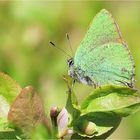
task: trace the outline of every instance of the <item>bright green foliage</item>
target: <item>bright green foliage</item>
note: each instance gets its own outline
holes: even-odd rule
[[[0,95],[2,95],[7,100],[10,105],[15,98],[20,92],[21,91],[21,87],[17,84],[17,82],[7,75],[1,72],[0,73]]]
[[[16,132],[12,130],[8,130],[6,131],[0,131],[0,139],[1,139],[5,140],[3,139],[8,140],[9,139],[10,140],[11,139],[16,140],[17,138],[15,133]]]
[[[99,88],[94,91],[86,98],[81,106],[81,115],[78,120],[78,121],[74,126],[77,131],[81,131],[79,133],[83,136],[92,137],[85,134],[83,130],[83,128],[85,121],[92,122],[96,124],[96,127],[97,133],[93,134],[92,136],[99,136],[103,135],[104,133],[108,133],[108,131],[113,129],[113,128],[117,127],[121,120],[121,117],[124,117],[134,113],[140,109],[140,97],[136,90],[125,87],[117,86],[105,86],[100,88]]]
[[[95,136],[100,136],[106,133],[110,133],[108,132],[112,130],[112,129],[117,127],[121,120],[121,117],[118,116],[111,112],[91,112],[93,113],[88,113],[84,115],[82,115],[78,118],[73,127],[74,127],[74,130],[78,132],[78,134],[84,137],[91,137],[91,138]],[[95,124],[95,125],[91,126],[93,127],[88,128],[89,129],[88,131],[92,130],[93,129],[95,130],[93,134],[92,132],[89,136],[89,133],[87,133],[87,130],[86,130],[88,125],[86,124],[91,123],[91,122]]]
[[[48,130],[44,124],[39,124],[35,129],[33,133],[31,134],[31,138],[34,139],[44,139],[51,138],[50,133],[49,134]]]
[[[12,78],[5,74],[1,72],[0,73],[0,131],[2,131],[0,137],[3,135],[5,136],[5,139],[8,135],[10,138],[10,134],[12,137],[13,130],[9,129],[8,126],[8,122],[7,117],[10,106],[10,105],[14,99],[19,93],[21,91],[21,87],[17,84],[15,80],[12,79]]]
[[[74,67],[76,72],[80,77],[84,77],[88,76],[97,86],[109,84],[118,85],[133,86],[134,67],[134,63],[131,55],[127,46],[122,40],[119,29],[115,21],[112,17],[112,16],[107,10],[103,9],[96,16],[93,20],[86,34],[84,39],[81,43],[79,47],[76,52],[74,60]]]
[[[84,138],[107,138],[118,126],[122,118],[129,115],[134,113],[139,110],[140,102],[140,97],[137,90],[123,86],[117,86],[111,85],[99,87],[90,94],[86,98],[80,106],[78,102],[77,98],[73,90],[73,79],[68,76],[63,76],[66,82],[68,87],[66,108],[60,113],[57,121],[56,128],[59,127],[66,131],[62,132],[60,129],[61,133],[57,131],[53,137],[54,138],[61,138],[67,134],[69,129],[71,129],[75,132],[80,136]],[[2,139],[4,137],[8,138],[10,133],[16,139],[17,137],[22,138],[52,138],[52,134],[51,134],[49,129],[48,120],[45,116],[42,101],[38,94],[35,92],[31,86],[30,86],[23,89],[13,102],[9,112],[8,117],[10,123],[14,124],[13,129],[9,129],[7,119],[2,116],[0,120],[1,128],[1,135]],[[1,103],[7,105],[3,99]],[[77,136],[72,135],[73,140]],[[8,83],[7,86],[11,86]],[[69,116],[69,122],[67,121]],[[63,129],[63,123],[65,126]],[[63,116],[65,120],[62,119]]]
[[[71,122],[70,127],[72,127],[74,131],[76,131],[79,135],[83,137],[93,138],[107,138],[118,126],[122,118],[126,116],[134,113],[139,110],[140,102],[140,97],[136,90],[127,87],[121,86],[115,86],[111,85],[99,87],[90,94],[87,97],[80,106],[78,105],[76,97],[73,91],[72,82],[71,78],[67,77],[66,76],[68,88],[69,89],[66,108],[70,114]],[[71,137],[76,138],[75,134]]]
[[[78,106],[78,102],[75,94],[72,88],[72,80],[69,76],[65,76],[64,79],[66,81],[68,88],[68,90],[67,95],[68,93],[67,98],[66,109],[67,109],[70,115],[69,118],[70,116],[70,127],[74,122],[76,119],[77,121],[77,117],[78,118],[80,114],[80,110],[78,109],[79,107]]]
[[[99,111],[102,112],[110,111],[116,113],[121,116],[126,116],[136,112],[139,108],[140,102],[140,97],[136,90],[130,88],[118,86],[105,86],[97,89],[93,92],[86,98],[81,106],[82,112],[84,114],[86,113]]]
[[[100,136],[105,133],[109,133],[107,132],[111,130],[118,125],[121,119],[119,116],[109,112],[101,113],[103,112],[96,112],[92,113],[88,112],[83,115],[82,113],[82,109],[77,109],[79,108],[78,106],[76,97],[73,91],[72,85],[72,79],[69,77],[65,77],[68,87],[69,90],[68,95],[67,101],[66,108],[68,111],[70,115],[71,120],[70,127],[74,127],[72,128],[80,135],[86,137]],[[90,127],[94,126],[93,127],[93,128]]]
[[[10,106],[7,102],[3,96],[0,96],[0,131],[3,131],[7,129],[7,117]]]

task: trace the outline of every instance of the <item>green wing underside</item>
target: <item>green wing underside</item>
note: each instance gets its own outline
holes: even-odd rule
[[[134,63],[131,55],[129,50],[126,45],[122,42],[121,35],[119,31],[118,27],[116,23],[109,12],[106,10],[101,10],[103,11],[99,12],[93,20],[86,34],[84,39],[77,50],[75,55],[74,62],[75,71],[82,77],[87,76],[98,85],[110,84],[114,84],[123,85],[127,83],[129,84],[133,84]]]
[[[132,83],[133,71],[133,67],[131,59],[128,52],[127,48],[124,47],[123,44],[117,43],[111,42],[113,43],[108,43],[98,47],[97,48],[90,51],[89,50],[88,57],[77,58],[75,64],[75,68],[79,68],[77,70],[79,73],[81,69],[81,77],[83,76],[87,76],[91,78],[91,80],[95,82],[97,85],[112,84],[123,85],[128,83],[130,84]]]

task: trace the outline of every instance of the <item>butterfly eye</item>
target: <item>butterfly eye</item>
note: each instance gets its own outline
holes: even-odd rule
[[[69,59],[68,62],[69,67],[73,65],[74,64],[73,59]]]

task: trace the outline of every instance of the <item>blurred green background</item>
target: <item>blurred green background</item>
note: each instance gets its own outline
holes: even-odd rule
[[[80,1],[41,1],[0,1],[0,71],[7,73],[14,79],[24,87],[28,85],[33,85],[36,90],[44,96],[46,111],[48,113],[51,106],[57,106],[60,108],[65,105],[66,97],[66,92],[67,88],[62,78],[64,74],[67,74],[68,67],[66,61],[69,58],[51,46],[50,47],[49,40],[53,41],[57,46],[69,52],[70,52],[67,41],[64,34],[69,33],[72,46],[73,50],[75,51],[85,34],[89,24],[97,12],[104,8],[110,11],[116,20],[120,28],[124,40],[128,45],[131,51],[135,61],[136,67],[136,88],[140,90],[140,67],[139,63],[140,57],[140,2],[124,1],[125,2],[117,1],[119,2],[107,1],[109,2],[101,1],[90,2]],[[129,138],[140,138],[140,112],[139,112],[124,119],[119,127],[110,137],[110,139]],[[80,84],[76,84],[75,89],[79,100],[81,101],[92,89],[86,86]]]

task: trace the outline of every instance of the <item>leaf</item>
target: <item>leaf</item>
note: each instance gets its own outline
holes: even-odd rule
[[[0,95],[0,118],[6,118],[7,117],[10,106],[9,104],[4,97]]]
[[[32,139],[40,140],[39,139],[41,140],[42,139],[46,140],[44,139],[50,139],[51,138],[50,133],[47,128],[45,124],[43,123],[39,124],[38,124],[33,132],[31,136],[31,140]]]
[[[45,117],[44,110],[41,98],[40,97],[33,89],[30,85],[29,87],[24,88],[21,92],[17,97],[13,103],[13,104],[10,109],[8,116],[8,120],[17,127],[21,129],[22,129],[23,133],[25,133],[27,136],[31,134],[31,133],[34,129],[38,123],[42,122],[42,121],[44,118]]]
[[[68,88],[68,93],[67,91],[68,96],[67,97],[66,108],[70,115],[69,118],[70,116],[70,126],[72,126],[73,122],[77,120],[76,119],[81,115],[79,114],[81,113],[78,106],[78,102],[75,94],[72,88],[72,84],[73,80],[72,82],[73,79],[72,78],[68,76],[64,76],[64,79],[67,84]]]
[[[78,119],[78,120],[73,126],[74,130],[80,135],[83,137],[87,137],[92,138],[96,136],[97,137],[101,136],[102,135],[106,135],[104,134],[111,133],[109,132],[113,130],[112,129],[116,128],[120,122],[122,118],[117,115],[111,112],[91,112],[93,113],[84,114],[86,115],[81,115]]]
[[[73,102],[72,97],[74,93],[73,91],[70,93],[68,93],[67,103],[66,104],[66,108],[70,115],[70,123],[71,121],[70,125],[72,125],[74,120],[75,122],[76,120],[79,116],[81,112],[80,111],[77,106],[78,105],[73,104],[72,100]]]
[[[139,108],[140,104],[140,97],[136,91],[136,90],[125,87],[119,86],[113,86],[109,85],[111,86],[104,86],[99,88],[95,90],[86,98],[82,104],[80,109],[81,113],[80,115],[76,121],[74,121],[73,128],[78,134],[79,135],[86,138],[105,138],[107,137],[116,129],[120,122],[122,117],[129,115],[136,112]]]
[[[16,140],[17,138],[15,132],[16,131],[11,130],[7,131],[9,130],[5,131],[0,131],[0,139],[3,140],[1,139],[6,140],[10,139],[9,140],[11,139]]]
[[[104,86],[102,87],[97,89],[92,92],[85,100],[82,104],[81,106],[82,114],[86,114],[88,113],[100,111],[102,112],[111,111],[123,117],[134,113],[138,110],[139,110],[140,106],[140,97],[138,93],[136,93],[136,90],[131,88],[119,86]]]
[[[6,130],[7,128],[8,122],[7,121],[7,117],[9,109],[10,108],[9,103],[8,104],[4,97],[0,95],[0,131]]]
[[[70,76],[66,75],[63,76],[65,77],[63,77],[66,83],[68,88],[68,92],[72,93],[71,96],[72,101],[71,99],[72,103],[73,104],[78,105],[78,101],[75,94],[73,90],[73,82],[74,82],[72,78]]]
[[[7,100],[9,104],[11,104],[15,98],[20,92],[22,89],[18,83],[10,77],[7,75],[1,72],[0,73],[0,95],[2,95]]]
[[[106,139],[116,130],[120,123],[118,121],[118,125],[117,125],[107,132],[99,136],[88,137],[86,136],[84,137],[79,134],[78,136],[78,133],[73,134],[70,139],[70,140],[83,139],[81,140],[85,139],[87,140],[91,139],[95,140],[93,139],[97,140],[97,139],[101,140],[105,140]]]

